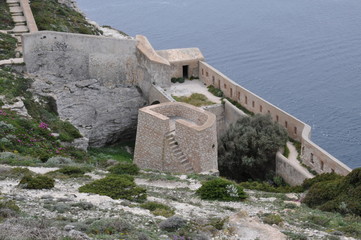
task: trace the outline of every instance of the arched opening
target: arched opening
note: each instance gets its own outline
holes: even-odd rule
[[[153,105],[159,104],[161,103],[157,100],[155,101],[154,101],[150,104]]]

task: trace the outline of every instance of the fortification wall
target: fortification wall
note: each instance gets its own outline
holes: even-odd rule
[[[109,87],[113,87],[117,85],[132,85],[137,82],[136,69],[137,64],[136,53],[136,49],[137,41],[129,39],[119,39],[96,36],[77,34],[46,31],[23,35],[24,49],[24,59],[27,67],[27,71],[31,73],[36,72],[49,72],[58,76],[69,77],[74,77],[79,80],[86,79],[96,79],[101,81],[102,85]]]
[[[303,163],[309,166],[319,173],[327,172],[331,172],[333,171],[339,174],[345,175],[351,171],[351,169],[321,148],[310,140],[311,127],[289,114],[261,98],[253,93],[242,87],[208,64],[204,62],[200,62],[200,78],[207,86],[212,85],[222,90],[226,96],[238,102],[250,111],[262,114],[270,114],[273,120],[285,127],[290,137],[301,142],[302,146],[302,151],[301,155]]]
[[[284,156],[283,156],[281,152],[277,152],[276,157],[276,174],[282,177],[285,181],[286,182],[292,186],[294,186],[301,185],[305,179],[311,178],[314,177],[311,173],[309,173],[307,169],[303,168],[300,164],[296,164],[295,162],[290,161]]]

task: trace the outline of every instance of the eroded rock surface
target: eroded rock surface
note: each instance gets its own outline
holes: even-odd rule
[[[33,92],[43,96],[51,96],[56,100],[57,108],[60,118],[68,121],[78,128],[81,133],[84,137],[89,139],[89,146],[99,147],[108,144],[114,143],[120,140],[126,140],[134,137],[136,128],[138,109],[146,104],[146,102],[141,93],[135,86],[125,86],[121,85],[110,88],[102,85],[98,80],[94,79],[76,80],[68,78],[63,78],[47,74],[35,76],[35,81],[32,86]]]

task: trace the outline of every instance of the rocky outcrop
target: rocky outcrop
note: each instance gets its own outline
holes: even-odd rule
[[[124,140],[134,138],[136,129],[138,109],[146,104],[146,102],[141,93],[136,87],[117,86],[113,88],[104,87],[97,79],[76,80],[67,78],[61,78],[48,74],[46,75],[36,76],[32,88],[34,93],[44,96],[51,96],[56,100],[57,108],[60,118],[68,121],[78,128],[81,133],[84,137],[89,139],[89,146],[98,147]]]

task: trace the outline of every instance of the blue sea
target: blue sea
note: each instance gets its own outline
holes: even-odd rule
[[[361,0],[191,0],[78,0],[79,7],[88,17],[102,25],[110,25],[131,35],[141,34],[147,36],[155,49],[196,47],[200,48],[205,57],[206,61],[243,86],[310,125],[312,129],[312,140],[340,160],[352,168],[361,167]]]

